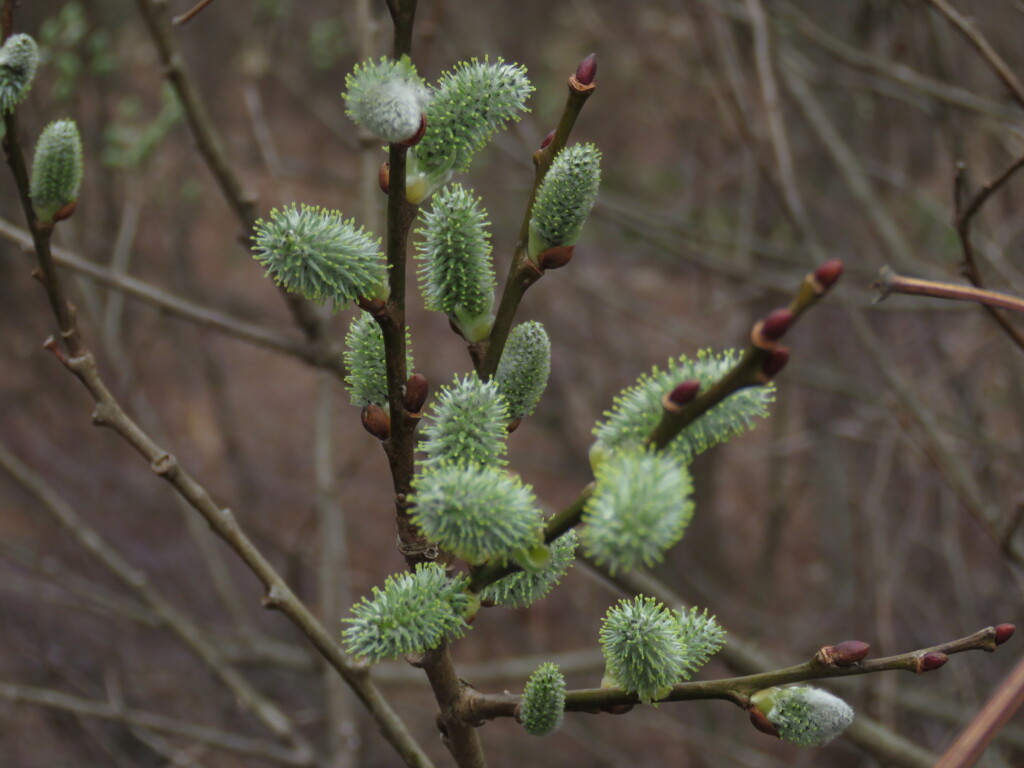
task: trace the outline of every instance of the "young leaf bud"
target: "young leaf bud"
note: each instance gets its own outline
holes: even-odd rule
[[[448,463],[429,468],[414,481],[412,520],[422,530],[423,534],[449,552],[475,566],[494,558],[506,559],[514,552],[534,547],[542,541],[542,520],[531,489],[514,476],[497,467]]]
[[[415,571],[388,576],[383,590],[373,587],[372,599],[363,598],[352,609],[353,618],[342,619],[350,626],[341,633],[346,652],[373,662],[409,654],[416,654],[437,647],[442,641],[463,636],[468,628],[464,618],[470,607],[470,596],[465,592],[466,580],[463,574],[449,580],[443,567],[435,563],[417,564]]]
[[[591,53],[584,58],[578,66],[575,75],[576,81],[581,85],[592,85],[595,78],[597,69],[596,53]]]
[[[30,194],[36,215],[41,222],[53,221],[60,210],[77,200],[83,174],[82,146],[77,126],[73,120],[65,119],[52,122],[44,129],[37,143],[32,169]]]
[[[540,149],[544,149],[551,144],[557,132],[553,129],[545,136],[540,145]]]
[[[566,682],[558,666],[552,663],[546,663],[538,667],[527,681],[521,702],[518,708],[518,718],[528,733],[534,736],[544,736],[556,731],[561,725],[564,713]]]
[[[677,615],[652,598],[640,596],[632,600],[621,600],[606,613],[600,631],[600,640],[606,665],[606,678],[617,687],[636,694],[643,703],[650,703],[667,695],[683,675],[683,648],[679,636]]]
[[[523,66],[504,63],[500,58],[495,64],[474,59],[470,62],[459,62],[452,71],[443,74],[426,109],[427,129],[422,139],[413,150],[416,170],[435,182],[451,171],[467,171],[474,155],[487,144],[493,134],[509,122],[518,120],[525,107],[525,101],[533,90]]]
[[[420,260],[419,278],[427,309],[446,312],[464,337],[471,342],[481,341],[489,335],[493,320],[491,313],[495,280],[491,257],[487,216],[478,198],[458,184],[453,184],[435,195],[432,211],[424,214],[424,226],[417,231],[424,238],[417,248]]]
[[[361,421],[364,428],[367,432],[382,441],[386,440],[390,435],[390,419],[388,415],[381,406],[371,403],[363,407],[361,415]]]
[[[701,381],[694,379],[690,379],[680,383],[664,396],[662,400],[662,404],[665,409],[672,413],[677,413],[681,408],[694,400],[699,392],[701,385]]]
[[[751,702],[775,728],[782,739],[801,746],[824,746],[845,730],[853,722],[854,712],[843,700],[823,690],[809,686],[797,686],[786,688],[768,688],[753,694]]]
[[[558,153],[539,187],[529,226],[529,254],[536,264],[539,253],[555,247],[574,245],[580,236],[583,226],[596,198],[600,180],[600,153],[594,145],[588,143],[565,148]]]
[[[768,347],[783,337],[792,324],[794,317],[791,311],[785,308],[780,308],[773,311],[755,325],[752,335],[752,339],[755,345],[764,348]]]
[[[782,347],[776,347],[770,351],[761,366],[761,375],[766,382],[771,381],[787,364],[790,356],[790,352],[788,348]]]
[[[839,280],[844,270],[843,262],[839,259],[832,259],[822,264],[814,271],[813,276],[820,293],[825,293],[830,290],[835,283]]]
[[[0,48],[0,114],[9,113],[24,99],[31,87],[38,63],[38,47],[34,39],[26,34],[14,34],[9,37]]]
[[[357,123],[375,135],[390,143],[407,142],[423,132],[423,112],[430,99],[430,93],[408,56],[402,56],[401,60],[395,61],[382,57],[379,62],[368,61],[358,65],[345,79],[346,91],[343,95],[347,105],[346,113]]]
[[[574,561],[577,542],[575,530],[570,530],[551,543],[549,547],[550,557],[546,566],[537,571],[518,571],[499,580],[485,587],[481,594],[483,600],[492,604],[513,608],[525,608],[547,595],[569,569]]]
[[[353,318],[345,338],[344,360],[347,370],[345,380],[351,403],[358,406],[373,404],[386,408],[389,402],[387,384],[384,340],[382,330],[370,314],[362,313]],[[406,365],[408,370],[413,367],[410,336],[406,330]]]
[[[733,367],[740,357],[733,349],[718,354],[703,349],[693,361],[684,356],[669,360],[666,370],[656,368],[640,377],[637,383],[616,396],[612,409],[605,413],[605,420],[594,427],[597,443],[591,452],[591,463],[596,467],[602,458],[624,449],[641,447],[652,430],[656,427],[664,412],[663,397],[682,381],[697,380],[705,392]],[[689,464],[694,456],[751,428],[756,418],[766,416],[774,397],[774,386],[749,387],[736,392],[692,423],[664,449],[684,464]]]
[[[544,391],[550,372],[551,347],[549,338],[541,323],[536,321],[528,321],[514,327],[509,336],[494,379],[500,392],[507,402],[510,419],[520,419],[532,414]]]
[[[374,239],[351,220],[345,221],[340,212],[304,205],[300,207],[292,204],[282,210],[272,209],[269,221],[260,220],[256,223],[253,248],[254,256],[280,286],[319,303],[329,299],[337,305],[363,297],[386,299],[388,295],[386,262],[379,248],[380,241]]]
[[[825,665],[841,667],[850,666],[864,659],[870,651],[870,645],[864,642],[856,640],[848,640],[834,645],[822,647],[816,655],[816,659]]]
[[[427,398],[429,390],[428,382],[425,376],[419,373],[414,373],[407,381],[404,399],[404,406],[407,412],[411,415],[415,415],[420,413]]]
[[[916,673],[921,674],[938,669],[945,665],[950,658],[945,654],[940,652],[931,652],[924,654],[917,659],[917,666]]]
[[[612,455],[596,469],[597,484],[584,509],[580,536],[585,552],[598,563],[607,567],[612,575],[644,566],[650,566],[661,560],[665,551],[680,539],[693,514],[692,485],[688,470],[670,454],[633,450]]]
[[[443,387],[425,414],[422,432],[427,439],[418,445],[427,455],[425,466],[454,462],[477,465],[500,466],[505,464],[506,439],[507,435],[505,427],[508,421],[507,403],[500,393],[496,382],[481,382],[475,372],[459,380],[457,376],[451,385]]]
[[[1006,623],[995,626],[995,636],[994,638],[996,645],[1001,645],[1010,639],[1015,632],[1015,625]]]

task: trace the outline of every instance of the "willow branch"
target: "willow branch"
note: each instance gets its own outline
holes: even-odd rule
[[[936,281],[905,277],[896,273],[888,268],[883,268],[878,278],[873,285],[879,292],[877,300],[882,300],[894,293],[977,303],[985,306],[1005,309],[1024,314],[1024,299],[1011,295],[968,286]]]

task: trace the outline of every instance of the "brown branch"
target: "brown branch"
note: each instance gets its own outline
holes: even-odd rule
[[[1024,658],[1022,658],[973,720],[941,757],[934,768],[967,768],[975,764],[990,743],[1006,723],[1024,703]]]
[[[919,674],[942,666],[950,655],[973,650],[994,651],[999,642],[1001,627],[989,627],[963,638],[901,654],[842,665],[824,661],[821,652],[803,664],[745,676],[706,681],[692,681],[676,684],[662,702],[718,699],[731,701],[741,707],[748,708],[750,696],[765,688],[807,681],[870,674],[886,671],[907,671]],[[638,695],[616,688],[570,690],[566,695],[565,711],[597,712],[607,708],[639,703]],[[468,696],[466,711],[470,716],[485,720],[500,717],[513,717],[521,697],[507,694],[497,695],[474,693]]]
[[[1010,310],[1015,312],[1024,313],[1024,299],[1010,295],[968,286],[929,280],[905,277],[886,267],[881,270],[879,277],[872,285],[879,291],[878,302],[893,293],[971,302],[981,304],[987,307],[995,307]]]
[[[264,759],[284,765],[295,766],[309,766],[314,764],[310,755],[300,750],[290,750],[268,741],[233,734],[206,726],[190,723],[119,704],[112,704],[72,695],[50,689],[4,682],[0,682],[0,697],[16,704],[21,703],[31,704],[72,713],[77,715],[120,723],[129,727],[143,728],[180,737],[196,743],[235,753]]]
[[[190,21],[204,9],[211,4],[215,0],[199,0],[196,5],[184,13],[172,19],[172,23],[175,25],[184,25]]]

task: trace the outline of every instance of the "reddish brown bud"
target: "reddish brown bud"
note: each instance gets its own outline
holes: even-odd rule
[[[368,404],[363,408],[361,416],[362,423],[367,432],[382,441],[388,439],[390,432],[390,419],[387,413],[378,404]]]
[[[400,146],[411,147],[417,144],[422,138],[425,133],[426,127],[426,118],[425,114],[421,113],[420,127],[414,135],[404,141],[400,142]]]
[[[555,136],[556,132],[555,130],[551,130],[543,139],[540,145],[540,149],[544,149],[551,144]]]
[[[761,373],[767,382],[771,380],[787,365],[790,356],[790,352],[788,348],[782,347],[777,347],[769,352],[761,367]]]
[[[701,386],[700,380],[692,379],[682,382],[671,391],[665,395],[662,401],[663,407],[670,412],[677,412],[681,407],[686,405],[692,401],[697,395]]]
[[[522,418],[517,418],[508,423],[506,427],[507,434],[511,434],[520,426],[522,422]]]
[[[462,331],[450,316],[449,319],[449,326],[452,331],[459,336],[464,339],[466,339]]]
[[[54,214],[53,219],[54,223],[71,217],[75,211],[77,206],[77,200],[65,204]]]
[[[843,273],[844,269],[843,262],[839,259],[833,259],[824,263],[817,268],[814,273],[814,278],[821,287],[823,292],[828,291],[839,279]]]
[[[634,704],[618,704],[616,705],[609,705],[601,708],[600,710],[610,714],[617,715],[626,714],[634,708]]]
[[[574,246],[558,246],[547,249],[538,254],[537,259],[537,263],[540,268],[545,271],[562,267],[569,263],[573,256]]]
[[[419,373],[415,373],[407,380],[404,398],[404,405],[407,412],[411,415],[418,415],[421,411],[428,395],[429,389],[429,385],[425,376]]]
[[[757,730],[780,739],[781,737],[776,728],[762,711],[755,706],[748,710],[750,721]]]
[[[575,73],[575,77],[578,83],[582,85],[592,85],[595,78],[597,69],[596,57],[596,53],[591,53],[584,58],[579,64]]]
[[[820,661],[828,665],[841,667],[850,666],[864,659],[870,651],[870,645],[862,641],[856,640],[849,640],[830,646],[825,646],[819,650],[817,657]]]
[[[949,658],[946,654],[939,652],[929,652],[918,658],[917,663],[917,671],[919,674],[937,669],[945,665]]]
[[[386,303],[381,299],[365,297],[361,297],[354,302],[362,309],[374,316],[377,316],[384,312],[386,308]]]
[[[994,638],[996,645],[1001,645],[1010,639],[1015,632],[1015,625],[1007,623],[998,625],[994,628],[995,632]]]
[[[792,313],[789,309],[783,308],[772,310],[761,322],[760,332],[763,338],[771,342],[777,341],[789,330],[794,318]]]
[[[390,181],[389,166],[389,162],[385,162],[380,165],[378,176],[378,181],[380,189],[387,195],[389,192]]]

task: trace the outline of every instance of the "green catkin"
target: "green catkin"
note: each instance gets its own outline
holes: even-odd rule
[[[17,104],[23,100],[30,90],[37,68],[39,56],[38,46],[33,38],[26,34],[19,33],[10,36],[0,48],[0,114],[10,113]]]
[[[425,536],[456,556],[476,566],[493,559],[506,560],[519,559],[543,542],[543,522],[532,490],[513,475],[497,467],[444,463],[427,469],[413,481],[411,518]]]
[[[636,449],[616,453],[598,466],[596,473],[597,484],[584,509],[580,534],[584,551],[598,563],[607,567],[612,574],[654,564],[661,560],[665,551],[681,538],[693,514],[692,484],[688,470],[672,455]]]
[[[551,356],[551,344],[543,325],[537,321],[528,321],[514,327],[510,333],[494,378],[500,391],[507,401],[510,419],[523,419],[533,413],[546,387],[550,372]]]
[[[379,62],[369,61],[358,64],[346,78],[346,91],[343,95],[346,102],[346,112],[353,121],[387,142],[403,142],[412,138],[419,132],[424,110],[430,99],[430,92],[407,55],[396,61],[382,57]]]
[[[811,686],[795,686],[786,688],[768,688],[754,694],[751,698],[751,703],[760,710],[775,727],[782,739],[801,746],[824,746],[843,732],[854,720],[854,711],[846,702],[830,693]]]
[[[352,319],[345,340],[344,361],[347,369],[345,380],[351,404],[358,406],[364,406],[372,403],[388,408],[388,395],[384,339],[379,325],[369,313],[361,312]],[[412,371],[414,367],[410,334],[406,328],[406,371]]]
[[[479,199],[460,185],[454,183],[434,195],[432,210],[423,214],[423,227],[417,231],[423,237],[417,247],[420,262],[419,281],[427,310],[446,312],[469,342],[481,341],[489,334],[493,323],[492,310],[495,279],[492,264],[487,215]]]
[[[387,264],[379,248],[380,242],[350,220],[345,220],[340,212],[311,206],[290,204],[283,209],[273,209],[268,220],[259,220],[255,227],[253,254],[277,283],[286,289],[318,303],[330,300],[337,306],[360,298],[387,299]]]
[[[529,255],[535,261],[540,253],[552,247],[575,245],[596,198],[600,182],[600,164],[601,154],[595,145],[587,143],[562,149],[556,157],[538,189],[529,227]]]
[[[443,387],[424,415],[421,433],[426,439],[420,442],[419,449],[426,454],[424,465],[428,467],[446,463],[455,463],[488,466],[502,466],[507,463],[505,459],[508,416],[507,405],[494,382],[481,382],[475,372],[460,379],[456,376],[452,384]]]
[[[61,208],[77,200],[83,174],[83,151],[78,129],[73,120],[65,119],[52,122],[44,129],[37,143],[32,169],[30,195],[36,215],[40,221],[50,222]]]
[[[519,718],[525,730],[533,736],[545,736],[557,730],[563,721],[565,700],[566,680],[555,663],[544,663],[537,668],[527,681],[519,709]]]
[[[547,595],[559,582],[574,562],[578,538],[575,530],[570,530],[551,543],[548,547],[550,551],[550,558],[547,564],[538,570],[524,570],[513,573],[484,588],[480,595],[483,601],[510,608],[526,608]]]
[[[388,576],[383,589],[373,588],[371,599],[364,598],[352,608],[353,617],[342,620],[349,626],[342,632],[343,644],[347,653],[374,662],[407,654],[418,653],[436,647],[443,641],[462,637],[468,628],[465,617],[473,608],[473,600],[465,590],[466,580],[464,575],[448,578],[443,567],[435,563],[419,564],[414,571]]]
[[[641,447],[663,414],[662,398],[684,380],[696,379],[700,382],[702,391],[706,391],[732,368],[739,359],[739,353],[733,349],[717,353],[702,349],[694,360],[683,356],[669,360],[665,370],[657,368],[641,376],[637,383],[616,396],[612,409],[604,413],[605,419],[594,427],[597,440],[591,451],[591,463],[596,469],[606,457],[624,449]],[[749,387],[734,393],[682,430],[663,450],[688,465],[696,455],[753,427],[755,418],[767,416],[769,406],[774,400],[774,384]]]
[[[685,651],[680,638],[678,616],[654,599],[640,596],[632,600],[621,600],[607,612],[600,630],[600,640],[605,663],[605,677],[602,687],[619,687],[638,696],[643,703],[650,703],[669,694],[672,686],[681,679],[684,671]]]

